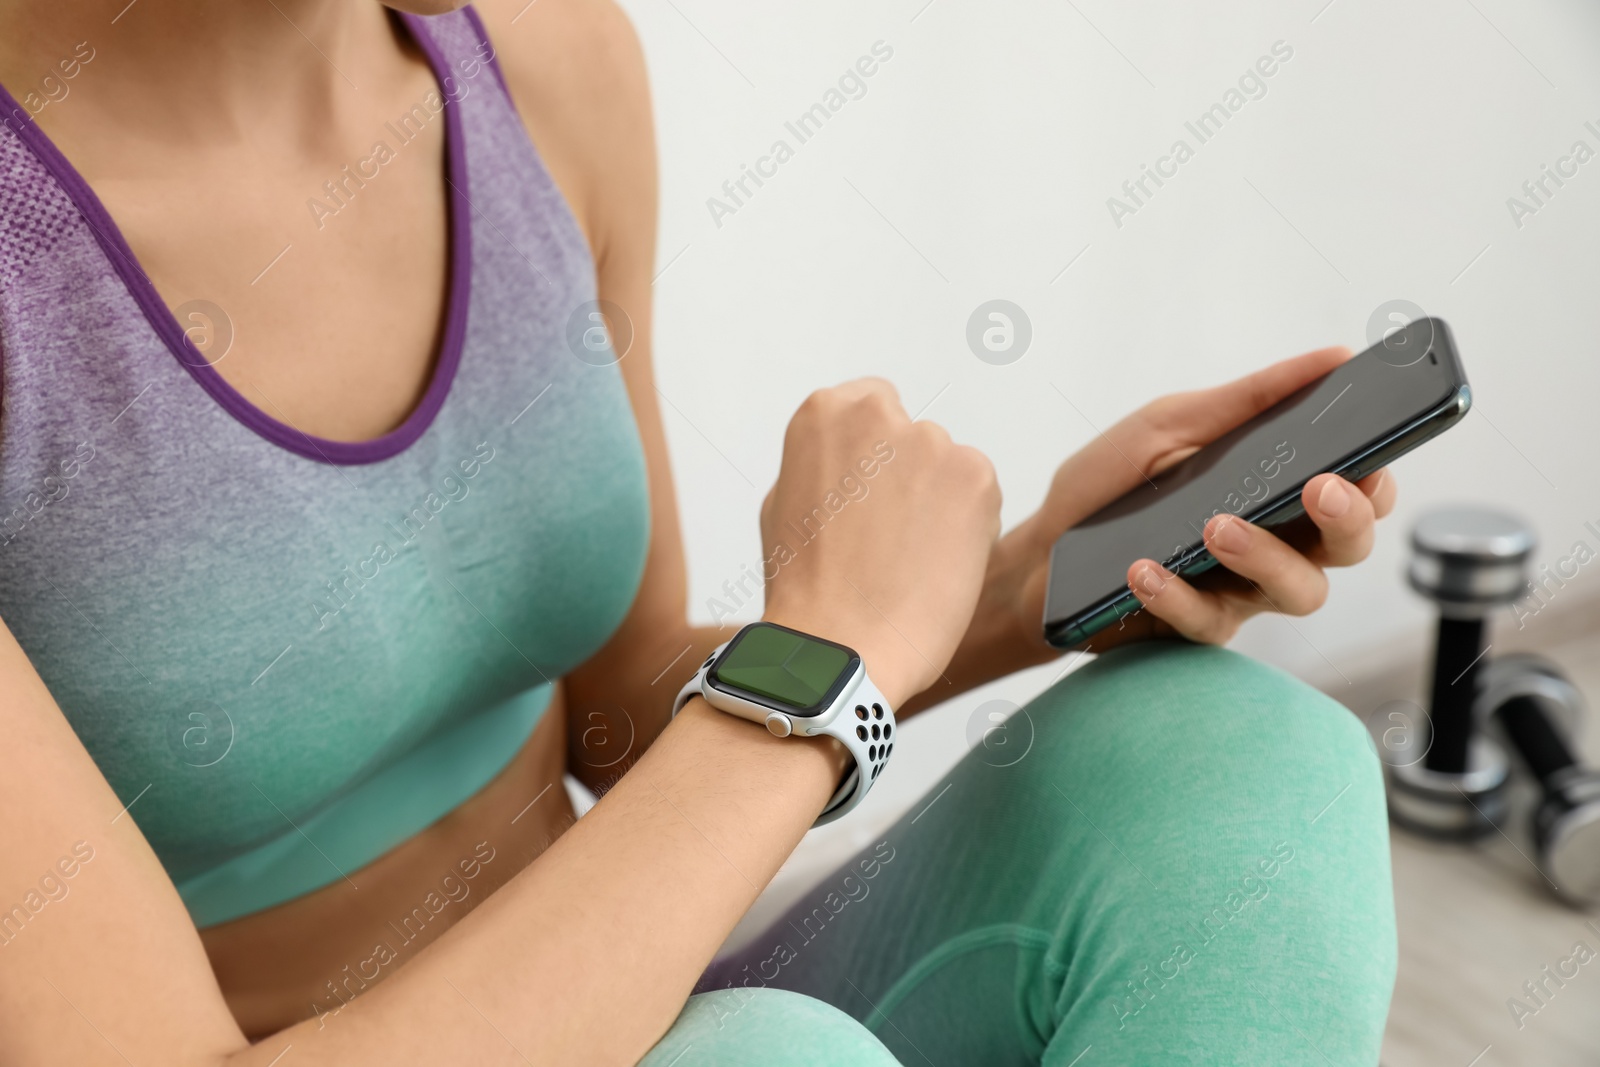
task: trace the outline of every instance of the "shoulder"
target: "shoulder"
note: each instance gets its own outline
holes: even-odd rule
[[[638,235],[641,226],[653,235],[656,185],[654,135],[646,67],[638,37],[622,8],[610,0],[481,0],[474,5],[484,22],[508,86],[529,133],[588,235],[598,263]]]

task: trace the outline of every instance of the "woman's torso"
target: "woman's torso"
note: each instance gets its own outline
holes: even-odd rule
[[[0,136],[0,193],[34,197],[26,210],[0,212],[0,490],[8,519],[0,549],[1,613],[108,778],[197,911],[226,919],[203,932],[221,980],[248,1031],[337,1006],[446,927],[547,844],[571,818],[560,780],[565,744],[555,678],[591,653],[622,618],[638,580],[646,539],[642,459],[620,375],[580,341],[595,283],[585,239],[522,128],[472,18],[459,14],[409,25],[431,52],[364,81],[381,104],[348,128],[385,117],[359,152],[324,151],[328,184],[310,188],[239,167],[249,147],[176,170],[156,143],[75,141],[71,116],[13,117]],[[282,866],[281,848],[325,871],[289,877],[318,884],[294,899],[236,920],[239,882]],[[39,133],[55,132],[106,204],[107,218]],[[360,840],[363,810],[394,840]]]

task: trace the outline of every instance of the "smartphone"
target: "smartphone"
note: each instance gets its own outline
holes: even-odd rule
[[[1471,407],[1470,389],[1445,321],[1424,317],[1390,333],[1384,339],[1133,490],[1065,532],[1052,550],[1044,620],[1045,639],[1058,648],[1073,648],[1142,606],[1125,581],[1130,564],[1141,558],[1156,559],[1171,572],[1188,577],[1201,574],[1217,564],[1202,540],[1204,526],[1217,513],[1228,512],[1267,529],[1282,526],[1305,516],[1300,494],[1309,479],[1329,471],[1353,481],[1377,470],[1458,422]]]

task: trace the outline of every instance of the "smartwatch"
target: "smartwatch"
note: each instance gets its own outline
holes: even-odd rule
[[[764,725],[775,737],[832,737],[844,745],[855,763],[814,825],[832,822],[859,804],[883,769],[893,749],[895,718],[886,700],[869,679],[859,655],[848,647],[771,623],[759,622],[744,626],[732,639],[716,649],[679,693],[673,708],[674,717],[693,696],[702,696],[713,708]]]

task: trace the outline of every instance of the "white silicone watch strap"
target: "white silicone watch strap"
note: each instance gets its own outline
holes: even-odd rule
[[[859,805],[881,773],[895,744],[896,721],[891,707],[867,675],[863,665],[858,669],[853,687],[847,688],[827,711],[814,717],[775,715],[790,724],[795,736],[830,736],[842,743],[853,758],[854,765],[813,825],[820,825],[836,820]],[[694,696],[703,696],[715,708],[757,722],[763,721],[746,708],[723,706],[724,702],[739,703],[704,685],[706,672],[725,647],[726,643],[712,653],[680,691],[674,703],[673,716]]]

